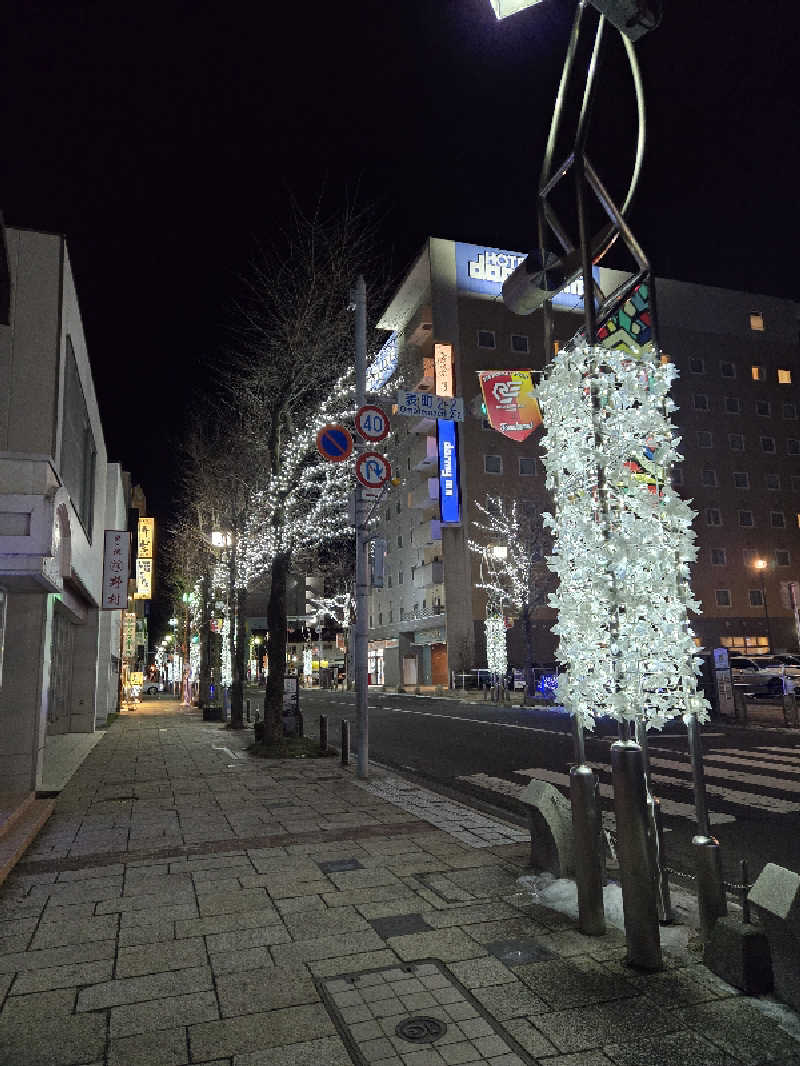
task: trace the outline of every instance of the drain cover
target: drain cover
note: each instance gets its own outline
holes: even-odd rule
[[[435,1018],[424,1016],[417,1016],[406,1019],[397,1025],[395,1031],[397,1036],[407,1041],[417,1043],[432,1043],[447,1032],[447,1024]]]

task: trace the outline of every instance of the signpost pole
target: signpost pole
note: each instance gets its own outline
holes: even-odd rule
[[[368,776],[368,649],[367,642],[368,580],[368,542],[366,538],[364,491],[360,482],[356,480],[355,492],[355,598],[354,676],[356,695],[357,746],[357,776],[365,780]],[[356,403],[359,408],[366,403],[367,357],[366,348],[366,287],[364,277],[359,275],[353,288],[352,296],[355,309],[355,369]],[[359,452],[364,449],[360,441],[357,446]]]

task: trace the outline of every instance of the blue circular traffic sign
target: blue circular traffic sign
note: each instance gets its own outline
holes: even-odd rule
[[[352,435],[346,427],[336,424],[330,424],[322,428],[317,434],[316,443],[319,453],[327,460],[333,462],[340,462],[346,460],[352,452],[353,444]]]

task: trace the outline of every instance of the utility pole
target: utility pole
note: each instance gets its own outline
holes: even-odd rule
[[[355,627],[353,657],[356,700],[357,740],[357,776],[365,780],[368,776],[368,650],[367,646],[368,576],[368,542],[365,528],[365,508],[364,491],[360,483],[355,481]],[[356,318],[355,323],[355,370],[356,408],[362,407],[366,401],[367,358],[366,353],[367,310],[366,303],[366,287],[364,277],[359,275],[353,288],[352,295]],[[355,444],[357,452],[363,450],[364,445],[360,441]]]

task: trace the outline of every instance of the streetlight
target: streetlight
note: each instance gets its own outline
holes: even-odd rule
[[[767,632],[768,646],[768,651],[772,651],[771,629],[769,616],[765,583],[765,571],[768,565],[767,561],[761,558],[754,560],[753,566],[759,573],[762,597],[762,602]]]

